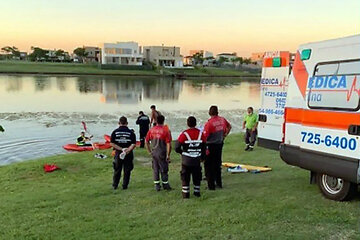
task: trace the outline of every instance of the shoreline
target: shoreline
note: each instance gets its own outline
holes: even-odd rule
[[[84,73],[68,72],[70,73],[64,72],[40,72],[36,71],[32,72],[24,72],[0,71],[0,75],[50,75],[71,76],[115,76],[140,77],[138,76],[145,77],[157,77],[172,78],[176,78],[176,76],[172,75],[151,74],[129,73]],[[184,79],[193,78],[191,77],[198,78],[204,78],[208,77],[213,78],[242,78],[240,77],[249,78],[257,78],[261,76],[260,74],[251,74],[247,75],[242,75],[193,75],[189,75]]]
[[[64,63],[50,63],[30,62],[0,61],[0,75],[48,75],[71,76],[106,76],[149,77],[147,76],[157,77],[184,79],[193,77],[196,78],[213,78],[218,77],[223,78],[260,77],[262,72],[258,71],[254,72],[245,70],[211,67],[203,67],[190,69],[182,68],[147,69],[134,69],[130,67],[122,69],[100,69],[97,65]]]

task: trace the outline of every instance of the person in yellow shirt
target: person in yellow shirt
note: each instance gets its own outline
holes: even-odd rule
[[[254,147],[256,141],[257,133],[258,120],[258,116],[254,111],[252,107],[248,107],[247,112],[247,114],[244,119],[243,125],[243,129],[245,129],[246,127],[245,140],[246,146],[245,151],[251,151],[255,148]]]

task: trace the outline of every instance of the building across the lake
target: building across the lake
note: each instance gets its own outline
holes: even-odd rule
[[[158,66],[171,67],[183,67],[183,58],[181,54],[180,56],[180,47],[170,46],[144,46],[143,49],[144,59],[149,62],[151,62]]]
[[[99,47],[89,46],[83,46],[84,50],[85,48],[85,53],[87,53],[87,55],[84,60],[86,61],[84,62],[99,62],[100,54],[100,49]]]
[[[103,64],[107,64],[130,65],[135,65],[140,66],[142,65],[143,57],[141,50],[141,47],[137,44],[139,43],[135,42],[132,41],[130,42],[105,43],[102,44],[101,49],[101,63]]]
[[[264,56],[264,52],[255,52],[257,53],[252,53],[251,56],[251,61],[254,62],[258,63],[262,63]]]

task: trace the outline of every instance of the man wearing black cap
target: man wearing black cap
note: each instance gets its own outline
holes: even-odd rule
[[[119,127],[112,132],[110,144],[115,150],[115,155],[113,163],[114,172],[113,179],[113,185],[114,190],[118,188],[121,176],[122,168],[124,168],[124,172],[122,188],[127,189],[129,184],[131,171],[132,171],[134,166],[133,163],[134,156],[133,151],[136,146],[136,137],[133,131],[127,127],[128,123],[126,117],[122,116],[119,120]]]

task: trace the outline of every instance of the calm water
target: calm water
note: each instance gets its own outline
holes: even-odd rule
[[[16,76],[0,75],[0,124],[6,129],[5,133],[0,133],[0,165],[57,154],[66,152],[61,147],[67,143],[73,143],[81,130],[81,121],[85,121],[91,133],[95,135],[95,140],[102,140],[102,134],[109,134],[116,127],[119,116],[124,115],[128,117],[130,127],[138,131],[135,121],[138,111],[150,112],[150,105],[155,104],[166,117],[166,121],[172,130],[174,139],[185,126],[185,120],[188,115],[196,115],[201,126],[208,119],[207,110],[211,104],[219,105],[220,114],[228,119],[233,124],[234,132],[239,132],[244,110],[248,106],[259,107],[259,92],[260,88],[257,79],[210,79],[180,80],[138,77],[134,78],[114,77],[93,77],[89,76],[77,77],[31,76]]]

